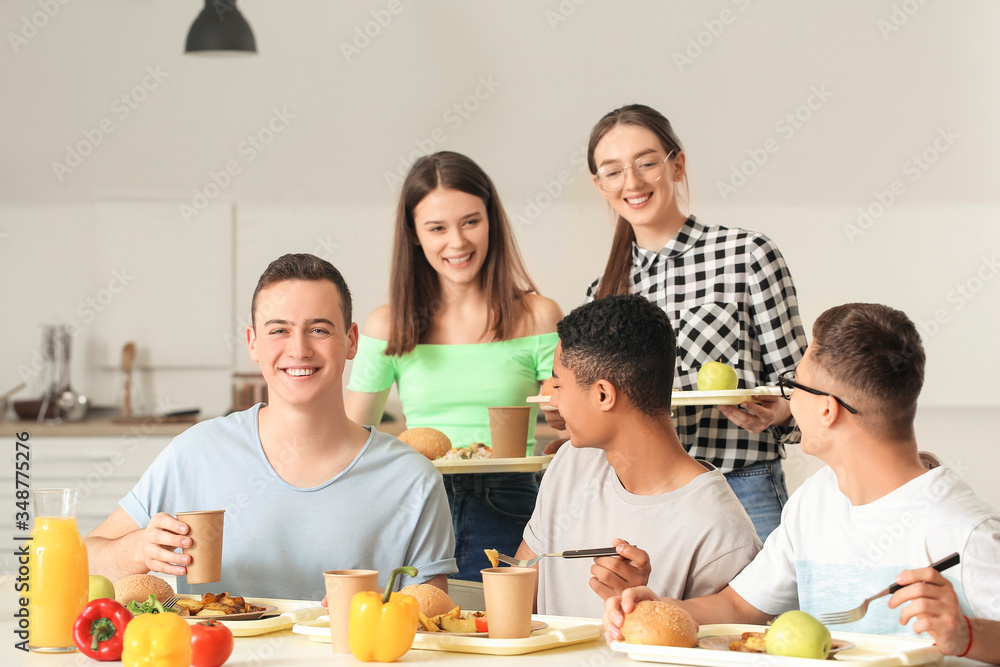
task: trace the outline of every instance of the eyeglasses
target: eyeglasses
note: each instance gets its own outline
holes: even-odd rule
[[[781,389],[782,397],[789,401],[791,392],[785,389],[796,388],[815,395],[824,396],[829,396],[835,400],[851,414],[857,414],[857,410],[838,397],[830,393],[818,390],[801,384],[790,378],[794,374],[794,370],[789,370],[780,374],[778,378],[778,384]]]
[[[632,168],[635,176],[648,183],[658,181],[663,175],[663,164],[675,153],[671,151],[667,156],[661,159],[657,154],[653,154],[640,157],[631,165],[605,165],[597,170],[597,179],[599,187],[606,192],[616,192],[622,189],[625,183],[625,170]]]

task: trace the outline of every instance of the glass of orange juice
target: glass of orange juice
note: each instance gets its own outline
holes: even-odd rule
[[[35,516],[29,552],[29,605],[28,647],[33,651],[47,653],[64,653],[76,650],[72,632],[74,621],[88,601],[89,591],[89,574],[87,549],[77,528],[76,518],[78,491],[74,489],[39,489],[33,491]]]

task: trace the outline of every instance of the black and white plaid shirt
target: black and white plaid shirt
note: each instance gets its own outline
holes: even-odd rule
[[[808,345],[798,312],[796,291],[784,259],[775,245],[764,235],[746,230],[702,225],[692,215],[671,241],[659,252],[642,249],[633,243],[632,293],[641,294],[662,308],[674,324],[677,340],[677,367],[673,387],[678,390],[696,390],[698,368],[708,360],[721,360],[737,369],[741,387],[776,384],[779,373],[795,367]],[[799,435],[795,429],[772,426],[757,435],[735,425],[715,407],[675,407],[675,424],[680,440],[692,456],[709,461],[724,472],[784,456],[783,442]],[[600,279],[589,286],[586,300],[592,300]]]

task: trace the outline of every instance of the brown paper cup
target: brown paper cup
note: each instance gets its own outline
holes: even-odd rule
[[[526,453],[530,410],[531,406],[514,406],[510,407],[488,407],[493,455],[494,458],[502,458],[525,457]]]
[[[189,526],[188,536],[192,539],[192,546],[184,549],[183,553],[190,555],[193,559],[187,567],[187,583],[194,584],[217,582],[221,580],[224,516],[224,510],[205,511],[177,512],[176,518]]]
[[[489,568],[481,570],[490,638],[525,638],[530,636],[532,610],[536,588],[537,568],[505,567],[503,568]]]
[[[377,578],[379,571],[369,570],[330,570],[323,573],[324,575],[333,653],[350,653],[348,639],[350,606],[353,596],[359,592],[378,590]]]

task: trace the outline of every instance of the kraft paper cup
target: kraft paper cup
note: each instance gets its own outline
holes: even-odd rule
[[[192,541],[192,546],[183,549],[183,553],[190,555],[193,561],[187,566],[187,583],[194,584],[217,582],[221,580],[222,550],[223,546],[224,510],[205,511],[177,512],[176,518],[189,526],[188,536]]]
[[[538,570],[534,568],[505,567],[481,569],[489,634],[489,637],[507,639],[529,637],[531,628],[531,617],[535,594]]]
[[[526,457],[527,439],[531,406],[512,406],[510,407],[488,407],[491,436],[491,444],[494,458]]]
[[[350,607],[353,596],[359,592],[378,590],[378,571],[370,570],[331,570],[323,572],[324,576],[331,636],[332,651],[336,653],[350,653],[348,640]]]

